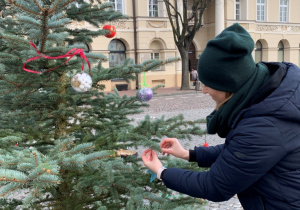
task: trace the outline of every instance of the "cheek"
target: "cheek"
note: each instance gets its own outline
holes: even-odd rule
[[[220,103],[224,103],[227,99],[226,95],[224,94],[220,99]]]
[[[215,94],[211,97],[216,101],[217,104],[223,103],[226,99],[226,94],[224,94],[219,92]]]

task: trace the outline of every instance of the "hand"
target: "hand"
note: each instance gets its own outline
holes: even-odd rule
[[[157,174],[158,170],[163,166],[158,157],[155,151],[153,150],[148,149],[144,151],[142,155],[142,159],[145,166],[150,170],[156,174]]]
[[[174,138],[165,138],[160,144],[161,150],[162,148],[163,155],[166,154],[169,156],[170,154],[176,157],[181,158],[187,160],[189,160],[189,151],[184,149],[179,142],[178,139]]]

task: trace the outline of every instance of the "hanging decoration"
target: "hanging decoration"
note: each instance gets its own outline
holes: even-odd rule
[[[75,48],[70,50],[69,52],[64,55],[58,56],[53,57],[41,54],[38,50],[36,46],[30,41],[31,46],[35,49],[39,56],[34,57],[27,60],[25,62],[23,65],[23,70],[27,71],[27,72],[40,74],[54,70],[68,62],[71,58],[78,54],[79,54],[82,59],[85,60],[88,65],[89,69],[89,75],[85,73],[84,72],[84,65],[82,62],[82,69],[81,67],[82,72],[75,75],[71,80],[71,84],[74,90],[80,92],[86,92],[86,91],[91,89],[92,85],[92,80],[90,76],[91,74],[90,68],[90,64],[84,53],[82,49]],[[68,58],[66,61],[59,65],[45,71],[41,71],[41,70],[37,71],[31,70],[26,68],[26,64],[31,61],[39,59],[39,58],[52,59],[57,59]]]
[[[152,174],[151,175],[150,179],[150,183],[154,181],[157,177],[157,175],[155,173],[148,169],[147,172],[148,173]],[[164,167],[166,168],[165,165]]]
[[[115,26],[111,25],[104,25],[103,29],[106,30],[110,31],[109,32],[105,34],[105,37],[109,38],[113,38],[116,34],[116,30]]]
[[[126,158],[129,156],[136,156],[136,158],[138,154],[137,151],[134,151],[121,149],[117,151],[117,156],[119,156],[125,159]]]
[[[144,102],[147,101],[151,100],[153,96],[153,92],[151,88],[148,88],[148,86],[145,81],[145,72],[143,72],[143,83],[138,83],[142,86],[140,87],[145,86],[139,90],[138,93],[138,97],[140,100]]]
[[[83,72],[79,73],[76,74],[76,75],[72,77],[71,81],[71,85],[74,90],[78,92],[86,92],[92,88],[92,81],[91,77],[87,74]]]
[[[205,142],[203,146],[205,147],[209,147],[209,146],[207,142]]]
[[[205,135],[205,142],[203,146],[205,147],[209,147],[209,145],[206,140],[206,133]]]

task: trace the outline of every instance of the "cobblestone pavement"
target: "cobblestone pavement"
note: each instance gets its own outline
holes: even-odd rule
[[[203,119],[213,110],[215,105],[213,100],[207,95],[202,94],[200,91],[187,91],[183,92],[174,94],[167,94],[156,95],[153,99],[148,102],[149,105],[150,106],[144,109],[144,113],[132,116],[136,121],[143,119],[147,113],[152,119],[159,118],[164,115],[166,119],[170,117],[175,116],[182,113],[185,118],[190,120]],[[212,202],[208,201],[208,205],[203,208],[206,210],[243,210],[239,201],[236,196],[225,202]],[[197,145],[203,145],[204,141],[203,139],[199,139],[195,137],[192,141],[188,142],[182,143],[186,149],[190,149]],[[215,135],[210,135],[206,137],[206,141],[211,145],[219,144],[224,142],[224,140]],[[137,153],[141,154],[142,150]]]

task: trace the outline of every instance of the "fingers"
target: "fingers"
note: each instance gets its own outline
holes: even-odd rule
[[[157,154],[154,150],[148,149],[147,149],[143,152],[142,156],[142,160],[145,162],[146,161],[151,161],[155,158],[158,158]]]
[[[146,149],[143,153],[142,155],[142,159],[145,163],[145,161],[149,161],[150,159],[149,158],[149,154],[148,153],[152,151],[150,149]]]
[[[164,152],[161,154],[165,155],[166,154],[168,156],[172,153],[170,149],[168,147],[167,149],[163,148],[162,148],[162,152]]]
[[[165,143],[161,145],[161,148],[169,148],[173,145],[169,143]]]
[[[166,148],[170,147],[179,140],[175,139],[177,138],[168,138],[164,139],[160,144],[161,149],[162,148]]]
[[[160,144],[161,149],[162,148],[166,146],[165,145],[171,144],[172,140],[171,138],[168,138],[164,139]]]
[[[154,151],[150,150],[149,155],[149,160],[152,161],[153,159],[153,152]]]
[[[152,153],[152,161],[153,159],[154,158],[158,158],[157,154],[153,149],[151,155]]]

